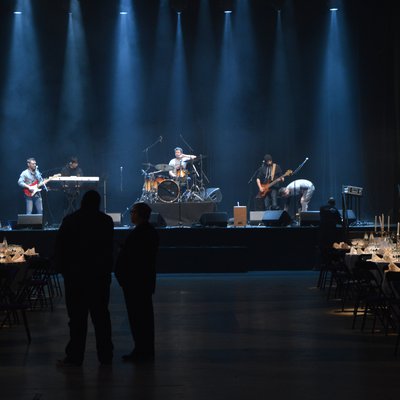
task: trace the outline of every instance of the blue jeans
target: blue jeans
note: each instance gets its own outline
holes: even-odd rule
[[[33,206],[35,206],[37,215],[38,214],[43,214],[43,212],[42,199],[40,195],[35,195],[31,197],[25,195],[26,210],[26,214],[32,214],[33,208]]]

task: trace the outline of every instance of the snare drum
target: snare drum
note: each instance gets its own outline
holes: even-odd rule
[[[153,178],[155,177],[151,178],[146,178],[143,186],[143,190],[149,192],[153,191],[157,191],[158,185],[167,179],[162,177]]]
[[[162,202],[167,203],[171,203],[177,200],[179,196],[180,191],[179,186],[175,181],[167,179],[164,180],[164,181],[159,184],[157,189],[158,199]]]

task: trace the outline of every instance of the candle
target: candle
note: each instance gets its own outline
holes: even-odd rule
[[[399,236],[400,232],[400,222],[398,222],[397,225],[397,236]]]
[[[377,230],[377,217],[375,214],[374,228],[374,231],[376,234]]]
[[[384,215],[382,212],[381,223],[381,231],[384,232]]]
[[[388,215],[388,234],[390,231],[390,215]]]

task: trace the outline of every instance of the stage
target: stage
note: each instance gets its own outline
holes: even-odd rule
[[[252,226],[240,227],[198,227],[181,226],[177,227],[156,227],[160,237],[160,248],[156,270],[160,273],[237,272],[272,270],[311,270],[318,267],[318,248],[319,228],[295,226],[281,227]],[[0,231],[0,242],[5,237],[10,244],[18,244],[26,248],[34,247],[42,255],[50,258],[53,254],[57,229],[23,229],[15,230]],[[120,245],[124,241],[132,227],[115,227],[115,255]],[[348,234],[352,237],[363,237],[365,232],[370,232],[371,227],[354,227],[349,230]],[[141,255],[146,258],[146,253]]]

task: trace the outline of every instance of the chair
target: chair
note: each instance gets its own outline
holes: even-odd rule
[[[9,264],[9,265],[1,267],[0,278],[0,313],[1,317],[0,322],[0,328],[3,328],[7,323],[9,326],[20,323],[19,314],[21,315],[27,336],[29,345],[31,342],[31,335],[26,313],[26,311],[29,307],[27,299],[29,295],[28,283],[29,279],[26,278],[27,272],[26,264],[20,265],[22,264],[15,265]]]
[[[349,283],[352,279],[352,276],[347,267],[344,258],[347,251],[341,251],[334,250],[329,253],[330,255],[327,262],[325,277],[323,279],[322,288],[325,288],[328,282],[328,286],[327,301],[331,298],[333,293],[333,298],[337,299],[340,298],[342,299],[342,311],[344,308],[344,300],[346,297]]]
[[[53,311],[53,304],[54,290],[50,273],[51,267],[50,260],[43,257],[33,257],[28,260],[28,267],[30,278],[28,284],[29,295],[28,298],[31,309],[39,308],[42,309],[50,307]]]
[[[382,289],[383,277],[383,273],[375,263],[360,259],[356,264],[353,273],[355,285],[355,300],[353,310],[353,314],[352,329],[356,328],[355,327],[359,309],[363,309],[361,329],[363,331],[365,327],[368,317],[372,317],[373,322],[372,324],[371,333],[375,332],[376,322],[379,320],[384,328],[385,332],[387,332],[388,328],[387,298]]]
[[[385,278],[383,287],[387,295],[390,308],[390,318],[391,324],[397,334],[395,346],[395,354],[397,357],[400,340],[400,272],[387,271],[385,274]]]

